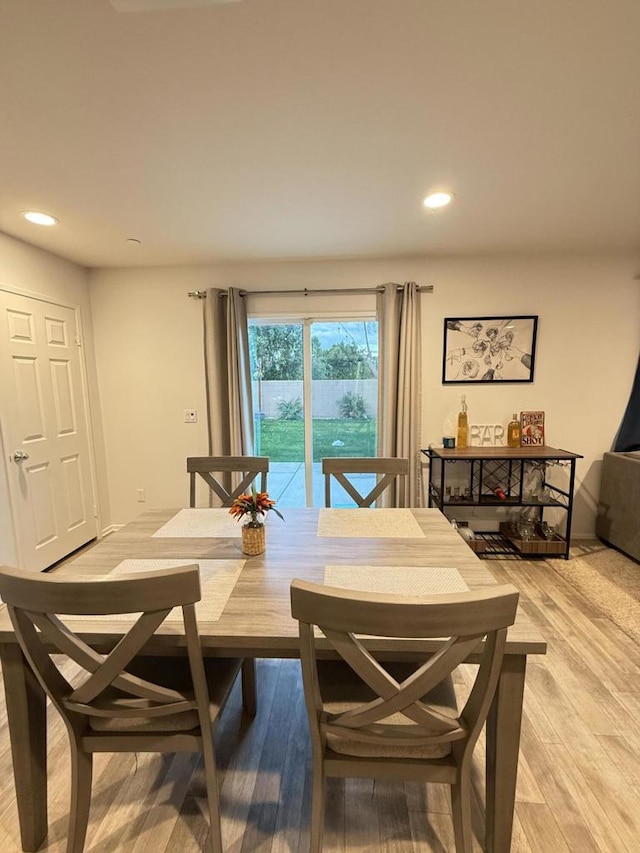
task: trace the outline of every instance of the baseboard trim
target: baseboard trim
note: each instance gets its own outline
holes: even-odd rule
[[[116,532],[125,526],[125,524],[112,524],[102,530],[99,537],[100,539],[112,533]]]

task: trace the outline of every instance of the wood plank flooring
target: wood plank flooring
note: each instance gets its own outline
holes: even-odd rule
[[[640,648],[543,562],[486,562],[498,579],[512,581],[521,591],[521,604],[549,642],[547,657],[532,657],[528,666],[516,811],[512,853],[637,853],[640,849],[640,739],[637,721],[640,714]],[[222,773],[223,839],[227,853],[291,853],[308,850],[309,790],[309,748],[298,661],[259,660],[259,712],[253,722],[242,717],[239,683],[217,732],[217,754]],[[95,853],[188,853],[202,850],[208,832],[203,771],[197,756],[96,755],[92,807],[86,850]],[[454,849],[447,787],[357,780],[329,780],[325,852],[446,853]],[[52,710],[50,717],[49,838],[42,851],[65,851],[69,789],[68,747],[64,728]],[[0,852],[17,853],[20,849],[4,703],[0,701]],[[474,776],[474,809],[475,851],[483,850],[483,742],[476,749]]]

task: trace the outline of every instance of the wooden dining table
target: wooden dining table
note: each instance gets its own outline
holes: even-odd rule
[[[266,522],[266,552],[256,556],[243,555],[238,529],[230,530],[220,510],[151,510],[56,569],[60,575],[94,577],[131,569],[157,568],[164,563],[200,564],[201,572],[220,569],[203,587],[203,608],[211,597],[213,609],[197,614],[203,653],[212,656],[239,656],[249,659],[299,657],[297,624],[290,615],[290,583],[296,577],[323,584],[328,565],[357,578],[360,567],[379,568],[400,578],[421,566],[435,576],[442,568],[445,587],[447,575],[454,568],[470,590],[496,584],[485,562],[481,562],[438,509],[387,510],[343,510],[336,515],[335,510],[283,509],[284,522],[270,512]],[[545,641],[520,607],[514,624],[509,630],[499,682],[486,727],[486,849],[492,853],[504,853],[510,849],[527,656],[546,653]],[[26,851],[36,851],[47,835],[47,753],[45,696],[22,656],[5,606],[0,609],[0,656],[3,670],[22,847]],[[124,629],[116,620],[102,618],[73,627],[97,650],[111,648]],[[368,640],[371,650],[394,659],[412,659],[430,649],[429,641],[401,638]],[[150,654],[181,654],[184,644],[179,626],[168,623],[148,649]],[[258,714],[260,711],[259,677],[257,682]],[[207,519],[213,519],[210,536]]]

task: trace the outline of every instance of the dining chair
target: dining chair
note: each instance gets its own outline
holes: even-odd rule
[[[190,475],[190,507],[196,507],[196,480],[198,475],[205,481],[212,491],[220,499],[222,507],[230,507],[236,498],[247,491],[260,474],[260,492],[267,492],[267,476],[269,469],[269,458],[252,456],[210,456],[206,457],[187,457],[187,471]],[[242,478],[238,485],[232,486],[231,474],[240,474]]]
[[[187,566],[103,579],[79,579],[0,568],[0,596],[7,606],[21,650],[40,684],[63,719],[68,732],[71,754],[71,795],[67,853],[83,852],[90,810],[93,752],[203,752],[210,827],[209,850],[222,853],[217,772],[213,740],[213,731],[242,664],[240,659],[203,659],[194,606],[201,596],[198,565]],[[180,608],[188,658],[143,656],[144,648],[174,608]],[[100,654],[79,637],[76,617],[82,617],[82,631],[100,634],[100,617],[123,618],[122,637],[110,652]],[[76,662],[78,673],[68,677],[70,661]]]
[[[343,590],[295,579],[291,585],[291,615],[298,620],[303,681],[312,745],[313,773],[310,851],[319,853],[322,846],[325,804],[325,781],[327,777],[361,777],[445,783],[450,785],[456,853],[472,853],[471,803],[472,751],[487,717],[499,677],[508,626],[514,622],[519,594],[510,584],[472,592],[409,598]],[[422,662],[401,666],[377,660],[366,648],[366,636],[397,637],[400,631],[403,637],[432,640]],[[472,687],[458,703],[446,695],[453,671],[473,653],[480,657]],[[338,661],[318,659],[318,645],[338,653]]]
[[[322,470],[325,477],[325,507],[331,507],[331,477],[333,476],[336,480],[355,502],[358,508],[370,507],[384,491],[392,485],[397,479],[406,477],[409,471],[409,462],[408,458],[384,457],[328,457],[322,459]],[[376,474],[376,484],[364,497],[345,474]]]

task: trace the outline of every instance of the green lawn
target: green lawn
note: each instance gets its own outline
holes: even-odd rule
[[[319,462],[323,457],[346,456],[376,456],[376,419],[361,420],[347,419],[314,419],[313,424],[313,454],[315,462]],[[257,454],[268,456],[273,462],[304,462],[304,424],[302,420],[292,420],[266,419],[261,421],[256,420],[256,432],[255,441]],[[339,447],[332,446],[337,439],[345,444]]]

